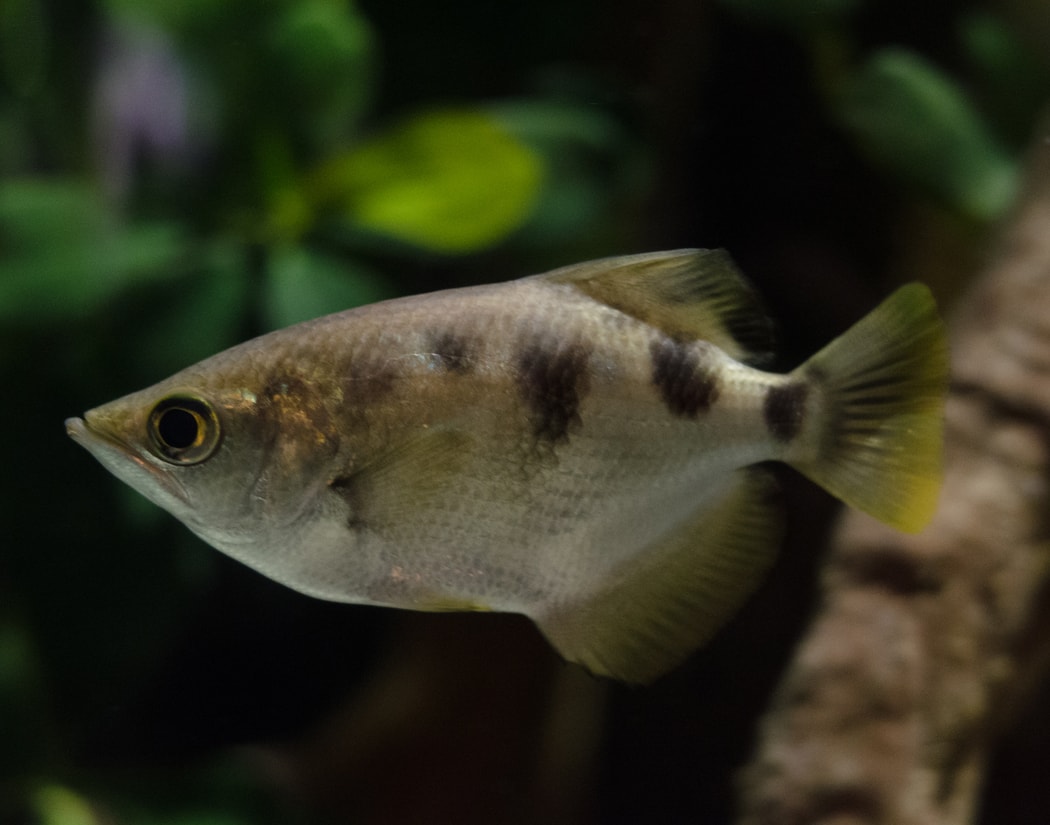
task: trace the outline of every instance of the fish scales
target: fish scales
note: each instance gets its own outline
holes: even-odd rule
[[[780,526],[771,483],[758,462],[786,461],[843,499],[899,527],[915,530],[931,516],[939,477],[941,417],[947,366],[944,332],[926,288],[911,284],[794,372],[782,376],[752,367],[766,353],[769,329],[752,291],[721,251],[683,250],[591,262],[512,282],[410,297],[337,313],[254,339],[67,423],[69,433],[114,472],[217,548],[287,585],[320,598],[419,609],[478,609],[520,612],[531,617],[562,654],[599,674],[646,682],[673,666],[708,637],[752,590],[773,558]]]
[[[352,345],[351,363],[335,372],[356,374],[356,383],[380,386],[387,402],[400,408],[394,419],[410,432],[419,427],[467,426],[484,449],[476,463],[491,454],[496,460],[478,467],[472,476],[481,481],[465,489],[450,489],[433,511],[454,513],[453,524],[482,524],[496,513],[505,514],[500,531],[520,530],[508,544],[526,551],[535,566],[533,576],[574,588],[617,560],[608,542],[588,543],[588,519],[600,520],[610,535],[618,535],[658,501],[676,494],[690,508],[696,496],[687,490],[706,473],[720,473],[753,459],[771,457],[759,427],[753,399],[758,387],[770,382],[759,374],[737,378],[739,393],[725,392],[723,422],[714,417],[702,431],[668,411],[669,421],[661,421],[664,390],[651,377],[660,362],[652,358],[653,343],[664,338],[637,321],[617,319],[600,307],[574,305],[573,296],[548,297],[549,286],[541,282],[521,283],[518,293],[464,311],[454,295],[451,306],[426,309],[445,320],[440,330],[376,339],[365,352]],[[478,544],[477,554],[491,560],[502,548],[472,528],[470,536],[449,536],[460,549]],[[457,387],[438,379],[449,361],[440,347],[428,346],[430,340],[455,341]],[[494,609],[521,608],[518,594],[489,575],[495,589],[489,601]],[[415,534],[403,535],[397,526],[369,525],[367,513],[355,515],[357,529],[394,531],[400,546],[419,547]],[[696,343],[680,347],[692,350],[712,374],[730,371],[718,363],[717,352]],[[422,558],[389,565],[402,570],[425,568],[437,555],[427,545]],[[577,553],[544,552],[555,535],[576,545]],[[682,462],[683,445],[696,440],[699,449],[690,462]],[[463,410],[462,393],[480,401],[480,409]],[[426,570],[419,578],[433,584],[437,571]],[[382,403],[371,387],[366,394],[371,405]],[[503,399],[507,406],[486,406],[486,399]],[[462,341],[474,340],[468,362]],[[726,453],[719,466],[713,451],[716,446]],[[750,427],[737,413],[752,412]],[[485,422],[499,423],[498,429],[484,431]],[[371,365],[365,372],[354,365],[362,361]],[[650,518],[644,520],[657,529],[661,520]],[[517,426],[508,430],[503,422],[516,420]],[[382,439],[404,437],[387,431]],[[353,420],[338,429],[352,431]],[[567,575],[572,568],[581,569],[577,577]],[[356,394],[348,387],[342,399]],[[440,562],[454,575],[456,567]]]

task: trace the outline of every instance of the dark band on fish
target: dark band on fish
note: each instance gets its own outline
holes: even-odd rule
[[[568,346],[557,348],[536,344],[527,345],[520,355],[517,366],[517,378],[519,389],[530,410],[534,436],[539,440],[554,444],[567,441],[571,429],[581,425],[580,404],[590,388],[589,362],[591,349],[579,342]]]
[[[658,390],[664,403],[673,414],[680,417],[695,418],[702,412],[707,412],[717,399],[720,389],[716,372],[701,365],[695,346],[663,337],[651,343],[652,381]]]
[[[430,351],[436,361],[445,371],[456,374],[468,374],[473,367],[471,342],[465,338],[449,330],[432,333],[430,340]]]
[[[800,380],[791,383],[770,387],[767,391],[763,406],[764,419],[769,432],[777,441],[788,442],[794,439],[801,430],[805,412],[805,404],[809,391],[808,385]]]

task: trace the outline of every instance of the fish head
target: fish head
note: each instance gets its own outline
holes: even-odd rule
[[[306,380],[285,376],[278,380],[256,378],[250,373],[235,375],[205,367],[182,372],[164,382],[100,406],[66,422],[67,433],[118,478],[179,519],[216,548],[240,558],[259,550],[247,550],[262,538],[287,531],[307,514],[326,478],[326,466],[338,452],[339,440],[320,389]]]

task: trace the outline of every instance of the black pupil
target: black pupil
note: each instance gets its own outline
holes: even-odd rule
[[[157,423],[158,433],[164,444],[173,449],[186,449],[198,442],[200,421],[195,414],[185,409],[176,407],[164,411]]]

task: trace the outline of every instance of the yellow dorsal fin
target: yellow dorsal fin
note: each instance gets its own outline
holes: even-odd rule
[[[581,664],[594,673],[634,683],[647,683],[674,667],[712,636],[755,587],[775,556],[780,534],[779,508],[774,504],[774,484],[768,472],[753,467],[734,474],[725,494],[617,570],[615,578],[585,601],[562,606],[537,619],[537,624],[563,657]]]
[[[681,341],[702,340],[711,342],[734,358],[754,363],[767,357],[772,352],[772,329],[755,292],[724,250],[686,249],[602,259],[556,270],[542,277],[553,282],[572,284],[593,299],[660,329],[673,338]]]

